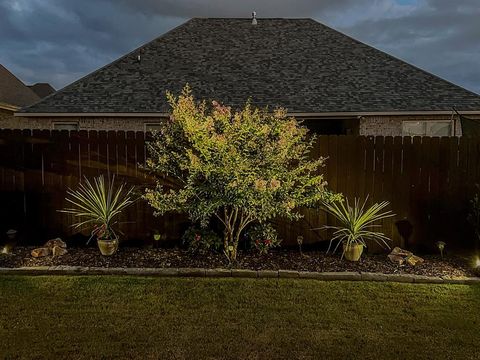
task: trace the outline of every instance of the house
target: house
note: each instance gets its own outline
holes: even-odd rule
[[[233,107],[241,107],[250,97],[255,106],[284,107],[291,114],[304,121],[314,132],[326,134],[397,135],[460,135],[460,126],[452,111],[453,106],[462,114],[474,118],[480,116],[480,96],[369,46],[311,19],[258,19],[256,26],[251,19],[227,18],[193,18],[185,23],[35,104],[16,113],[17,119],[15,125],[27,128],[65,129],[144,130],[154,129],[168,116],[169,108],[164,94],[167,90],[178,93],[188,82],[197,98],[216,99]]]
[[[27,86],[7,69],[2,65],[0,63],[0,127],[17,128],[21,125],[16,123],[20,120],[14,117],[14,113],[23,107],[31,105],[39,101],[46,92],[51,93],[55,91],[49,84],[36,84],[31,86]]]

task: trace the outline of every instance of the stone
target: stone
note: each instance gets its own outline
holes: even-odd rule
[[[400,265],[402,265],[405,263],[411,266],[415,266],[424,262],[424,259],[420,257],[415,255],[411,252],[400,248],[399,247],[395,247],[388,256],[389,260],[393,263]]]
[[[303,271],[299,271],[299,278],[306,279],[312,279],[321,280],[322,278],[322,273],[318,272]]]
[[[247,278],[257,278],[257,275],[258,277],[257,271],[245,269],[232,269],[231,273],[232,275],[232,277]]]
[[[390,254],[389,253],[388,258],[391,262],[396,264],[399,265],[403,265],[405,261],[405,258],[399,255]]]
[[[414,278],[412,275],[406,274],[385,274],[387,281],[395,282],[408,283],[412,283],[414,282]]]
[[[53,249],[54,247],[67,248],[67,244],[60,238],[56,238],[47,241],[44,246],[45,247]]]
[[[388,278],[386,274],[379,273],[375,273],[361,272],[361,280],[366,281],[384,282],[388,280]]]
[[[223,269],[219,268],[221,269],[206,269],[205,274],[208,277],[231,277],[231,270],[227,269]]]
[[[390,255],[395,255],[399,256],[406,257],[413,255],[413,253],[409,251],[400,248],[400,247],[396,247],[391,251]]]
[[[360,272],[321,272],[323,273],[318,273],[318,275],[317,279],[327,281],[357,281],[361,280],[361,276]]]
[[[259,278],[278,278],[278,271],[268,270],[259,270],[257,273]]]
[[[190,277],[205,277],[206,275],[206,270],[202,268],[179,268],[178,270],[178,274],[179,276]]]
[[[55,256],[62,256],[68,253],[67,249],[59,246],[54,246],[52,249],[52,255]]]
[[[279,270],[278,273],[280,278],[299,278],[299,273],[298,271],[284,270]]]
[[[435,284],[439,284],[444,283],[444,281],[441,277],[435,276],[415,275],[411,275],[413,278],[415,283],[426,284],[430,284],[434,283]]]
[[[409,265],[414,266],[419,265],[417,264],[422,264],[424,261],[424,259],[420,257],[415,255],[411,255],[406,258],[406,261]]]
[[[477,285],[475,284],[480,284],[480,278],[478,277],[469,277],[465,280],[465,284],[471,285],[473,284]]]
[[[464,276],[444,276],[443,279],[445,283],[450,284],[466,284],[468,277]]]
[[[177,276],[178,274],[178,269],[176,268],[158,268],[160,269],[155,269],[155,276],[166,277]]]
[[[51,255],[52,251],[52,249],[48,247],[44,247],[40,248],[37,248],[31,251],[31,256],[36,258],[43,257]]]

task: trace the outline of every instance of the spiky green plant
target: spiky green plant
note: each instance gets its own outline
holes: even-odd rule
[[[80,228],[84,226],[93,226],[92,237],[96,235],[100,239],[111,239],[117,236],[113,228],[117,223],[116,218],[129,206],[135,202],[132,196],[134,187],[125,188],[126,184],[122,182],[119,186],[115,186],[115,179],[106,183],[103,175],[94,178],[92,183],[89,179],[85,178],[83,183],[80,183],[76,190],[68,189],[67,194],[66,201],[74,206],[59,211],[72,215],[79,220],[71,225],[75,228]]]
[[[377,222],[389,217],[396,216],[389,210],[385,210],[390,203],[386,201],[374,204],[370,207],[366,209],[367,197],[361,205],[359,199],[355,199],[352,207],[347,199],[323,204],[324,209],[338,220],[339,226],[324,226],[323,229],[330,229],[334,230],[327,252],[329,252],[333,242],[338,241],[333,252],[336,252],[340,244],[345,244],[347,248],[353,245],[359,244],[366,246],[366,241],[373,241],[383,247],[390,248],[387,242],[391,240],[381,232],[373,231],[373,229],[380,226]],[[345,253],[345,249],[342,254],[342,259]]]

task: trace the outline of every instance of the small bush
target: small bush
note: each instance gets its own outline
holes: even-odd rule
[[[213,231],[209,229],[204,229],[196,226],[192,226],[187,229],[182,237],[182,243],[190,252],[195,253],[202,253],[212,251],[221,251],[223,244],[221,238]]]
[[[271,224],[258,224],[251,229],[248,234],[253,248],[259,251],[260,254],[267,254],[270,249],[280,246],[281,240],[278,239],[278,235],[276,231]]]

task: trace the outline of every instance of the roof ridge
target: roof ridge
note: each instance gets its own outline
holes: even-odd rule
[[[310,20],[317,21],[312,18],[308,17],[258,17],[258,14],[256,17],[257,19],[274,20]],[[207,19],[234,20],[252,20],[252,17],[222,17],[208,17],[196,16],[191,18],[191,20],[194,19]]]

